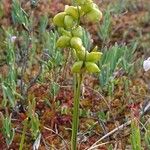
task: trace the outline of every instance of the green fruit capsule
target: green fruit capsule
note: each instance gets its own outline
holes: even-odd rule
[[[86,61],[86,58],[89,52],[85,50],[84,46],[82,49],[83,50],[77,51],[76,50],[76,54],[79,60]]]
[[[77,61],[79,62],[75,62],[72,68],[72,72],[75,73],[79,73],[80,72],[83,65],[83,61]]]
[[[73,36],[81,38],[83,34],[82,29],[82,27],[80,26],[77,27],[72,30],[72,32]]]
[[[81,5],[82,11],[85,13],[87,13],[93,10],[94,6],[95,6],[93,2],[86,2],[85,4]]]
[[[65,10],[66,14],[70,15],[75,19],[77,20],[79,17],[80,16],[84,15],[83,14],[82,10],[81,12],[81,7],[80,6],[78,7],[70,6],[66,5],[65,8]]]
[[[53,21],[54,25],[58,26],[59,27],[64,27],[64,20],[66,13],[65,12],[62,12],[58,13],[58,14],[54,16]]]
[[[81,5],[85,4],[89,2],[94,2],[91,0],[76,0],[76,3],[80,5]]]
[[[75,27],[75,22],[72,16],[68,15],[66,15],[64,19],[64,23],[66,28],[69,29],[73,28],[74,25]]]
[[[86,16],[86,17],[89,22],[97,22],[101,20],[102,18],[102,13],[99,9],[95,8],[94,9],[87,13]]]
[[[68,36],[64,35],[60,37],[57,41],[56,46],[60,48],[64,48],[69,46],[70,44],[70,39],[72,39]]]
[[[95,63],[91,62],[86,62],[85,65],[87,72],[92,73],[96,73],[100,72],[100,69],[99,68]]]
[[[76,0],[76,3],[80,5],[82,5],[87,1],[85,0]]]
[[[58,31],[61,35],[65,35],[71,37],[72,36],[70,31],[65,30],[63,27],[59,27],[58,30]]]
[[[77,51],[79,51],[83,49],[82,42],[82,40],[78,37],[72,37],[70,43],[72,48],[73,48]]]
[[[102,55],[102,53],[100,52],[91,52],[87,55],[86,60],[87,61],[91,62],[95,62],[99,61]]]

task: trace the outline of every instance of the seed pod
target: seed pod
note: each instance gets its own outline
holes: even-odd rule
[[[83,5],[89,2],[94,2],[91,0],[76,0],[76,3],[79,5]]]
[[[102,53],[100,52],[91,52],[87,55],[86,60],[87,61],[91,62],[95,62],[99,61],[102,55]]]
[[[83,50],[77,51],[76,50],[76,54],[79,60],[86,61],[86,58],[89,52],[85,50],[84,46],[82,49]]]
[[[83,34],[82,29],[82,27],[80,26],[77,27],[72,30],[72,32],[73,36],[78,37],[80,37],[81,38]]]
[[[65,8],[65,10],[66,14],[70,15],[75,19],[77,20],[79,17],[80,16],[84,15],[83,14],[82,10],[81,12],[81,7],[80,6],[78,7],[70,6],[66,5]]]
[[[64,23],[66,28],[69,29],[73,28],[74,25],[75,27],[75,22],[72,16],[68,15],[66,15],[64,19]]]
[[[83,65],[83,61],[77,61],[79,62],[75,62],[72,68],[72,72],[75,73],[79,73],[80,72]]]
[[[72,39],[68,36],[64,35],[60,37],[57,41],[56,46],[62,48],[68,47],[70,44],[70,39]]]
[[[102,13],[99,9],[95,8],[94,9],[87,13],[86,16],[86,17],[89,22],[97,22],[101,20],[102,18]]]
[[[63,27],[59,27],[58,30],[58,31],[61,35],[65,35],[71,37],[72,36],[70,31],[65,30]]]
[[[96,73],[100,72],[100,69],[99,68],[95,63],[91,62],[86,62],[85,65],[87,72],[92,73]]]
[[[83,49],[82,42],[82,40],[78,37],[72,37],[70,43],[72,48],[73,48],[77,51],[79,51]]]
[[[76,2],[78,5],[82,5],[87,1],[85,0],[76,0]]]
[[[86,2],[85,4],[81,5],[82,10],[85,14],[91,11],[92,11],[96,4],[95,4],[92,2]]]
[[[58,13],[58,14],[54,16],[53,21],[54,25],[58,26],[59,27],[64,27],[64,18],[66,14],[65,12],[62,12]]]

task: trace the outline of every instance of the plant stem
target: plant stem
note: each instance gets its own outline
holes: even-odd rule
[[[23,132],[22,133],[20,145],[19,150],[22,150],[23,148],[25,138],[25,134],[27,129],[28,120],[27,118],[24,122]]]
[[[75,79],[74,88],[74,97],[73,116],[72,131],[71,146],[71,150],[76,150],[77,148],[77,135],[78,131],[79,117],[79,105],[80,97],[80,93],[82,78],[82,74],[80,73],[78,74],[76,74],[74,78]]]

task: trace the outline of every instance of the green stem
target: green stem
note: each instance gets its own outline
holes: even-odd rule
[[[22,133],[20,145],[19,150],[23,150],[23,147],[25,138],[25,134],[27,129],[28,120],[27,118],[24,122],[23,133]]]
[[[79,117],[79,105],[80,97],[80,93],[82,78],[82,74],[80,73],[78,74],[76,74],[74,78],[75,78],[74,89],[74,97],[73,116],[72,131],[71,146],[71,150],[77,150],[77,135],[78,131]]]

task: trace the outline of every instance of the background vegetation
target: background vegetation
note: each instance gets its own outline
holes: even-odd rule
[[[74,3],[74,1],[64,0],[65,1],[57,0],[0,0],[0,144],[2,150],[9,149],[28,149],[40,150],[51,149],[70,149],[72,115],[73,97],[73,81],[72,74],[70,69],[73,63],[74,63],[70,56],[71,51],[69,52],[64,49],[57,48],[56,43],[58,37],[58,33],[52,21],[53,16],[64,10],[64,5]],[[78,136],[78,149],[82,150],[101,149],[99,150],[123,149],[121,150],[130,149],[135,150],[150,149],[150,119],[149,115],[150,105],[150,71],[145,72],[143,68],[143,60],[147,59],[150,55],[150,4],[149,0],[108,0],[102,1],[94,0],[103,13],[103,19],[98,24],[86,23],[83,19],[81,23],[84,27],[82,40],[87,50],[90,50],[96,44],[103,54],[102,59],[98,62],[101,72],[93,75],[86,75],[82,85],[80,105],[80,120]]]

